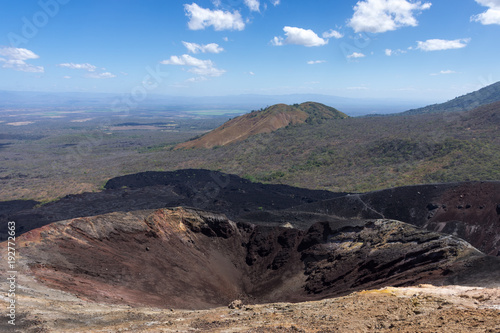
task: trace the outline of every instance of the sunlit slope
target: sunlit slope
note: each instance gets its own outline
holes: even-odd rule
[[[177,145],[176,148],[211,148],[217,146],[222,146],[244,140],[254,135],[264,133],[269,133],[290,125],[294,125],[308,123],[313,124],[322,122],[323,120],[336,118],[340,119],[347,118],[347,115],[331,107],[319,103],[311,102],[307,102],[300,104],[289,105],[283,104],[277,104],[269,107],[261,111],[256,111],[234,118],[212,131],[196,139]]]

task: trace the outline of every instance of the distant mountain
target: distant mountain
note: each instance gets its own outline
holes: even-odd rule
[[[137,104],[137,109],[151,109],[168,111],[178,111],[207,110],[211,109],[247,111],[280,103],[291,104],[301,101],[314,101],[329,105],[334,105],[351,116],[357,116],[369,114],[386,114],[400,112],[413,108],[428,104],[432,101],[377,98],[350,98],[331,95],[315,94],[298,94],[270,95],[248,94],[213,96],[183,96],[163,95],[151,93],[144,100]],[[107,109],[124,106],[120,102],[126,105],[127,95],[116,93],[53,92],[7,91],[0,90],[0,107],[12,108],[39,107],[61,107],[68,108],[97,107]]]
[[[310,102],[306,102],[301,104],[288,105],[284,104],[277,104],[260,111],[255,111],[235,118],[230,120],[214,130],[196,139],[177,145],[175,149],[188,148],[211,148],[217,146],[223,146],[232,143],[244,140],[254,135],[262,133],[269,133],[289,125],[306,124],[318,124],[328,119],[341,119],[348,118],[347,115],[333,108],[320,103]]]
[[[481,106],[500,101],[500,81],[476,91],[456,98],[444,103],[431,105],[421,108],[413,109],[400,113],[400,115],[407,115],[422,114],[446,112],[468,111]]]

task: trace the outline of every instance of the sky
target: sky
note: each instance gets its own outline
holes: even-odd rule
[[[141,0],[0,0],[0,90],[63,92],[99,92],[127,94],[139,101],[151,94],[183,96],[218,96],[248,94],[321,94],[359,98],[378,98],[440,102],[473,91],[500,80],[500,0],[352,0],[335,1],[331,0]]]

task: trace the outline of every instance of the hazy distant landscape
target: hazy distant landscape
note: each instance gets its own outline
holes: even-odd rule
[[[168,111],[160,108],[137,110],[126,113],[98,108],[51,108],[3,109],[0,113],[0,141],[3,159],[0,175],[3,190],[0,195],[1,200],[28,199],[48,201],[68,194],[99,190],[108,179],[120,175],[144,171],[165,171],[186,168],[204,168],[236,174],[256,182],[266,182],[343,192],[363,192],[397,186],[438,182],[481,180],[494,180],[499,178],[500,156],[498,130],[498,103],[473,110],[469,109],[490,102],[500,91],[498,82],[478,93],[473,92],[454,101],[450,111],[415,114],[403,112],[399,115],[323,120],[301,125],[293,125],[268,133],[264,133],[230,145],[204,149],[174,150],[177,144],[210,131],[245,111],[228,109]]]

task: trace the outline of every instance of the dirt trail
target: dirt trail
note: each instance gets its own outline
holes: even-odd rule
[[[426,285],[404,288],[389,288],[357,292],[344,297],[304,303],[275,303],[245,306],[240,309],[232,309],[221,307],[209,310],[193,311],[147,308],[134,308],[127,306],[101,304],[85,301],[66,293],[41,286],[33,280],[23,277],[23,287],[18,298],[19,309],[16,327],[8,326],[5,319],[0,324],[0,332],[21,332],[25,333],[38,332],[136,332],[246,332],[250,333],[265,332],[313,332],[317,333],[338,332],[500,332],[500,289],[489,289],[458,286],[437,287]],[[7,305],[2,295],[0,305],[3,309]]]

